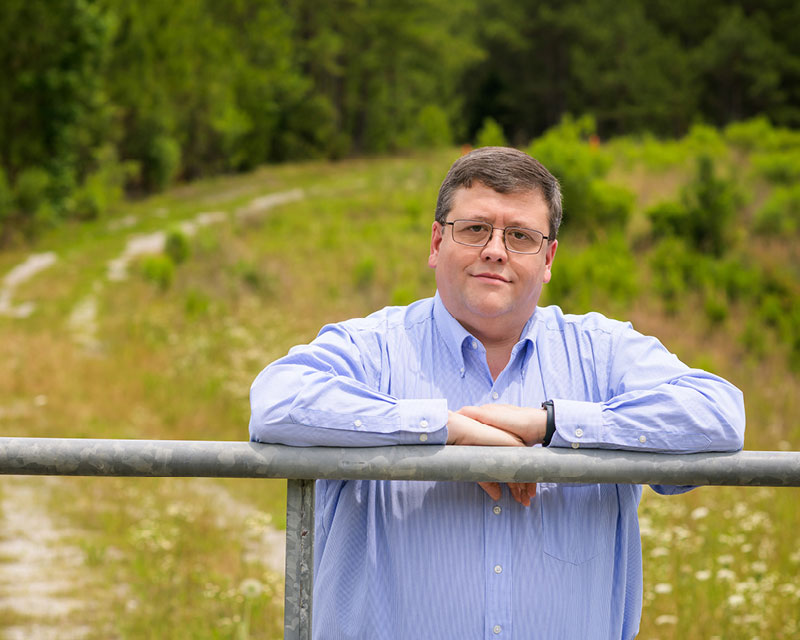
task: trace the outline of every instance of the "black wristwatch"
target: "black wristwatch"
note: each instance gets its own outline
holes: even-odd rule
[[[542,408],[546,410],[547,414],[546,421],[546,432],[542,442],[542,447],[548,447],[556,430],[554,411],[554,404],[552,400],[548,400],[542,403]]]

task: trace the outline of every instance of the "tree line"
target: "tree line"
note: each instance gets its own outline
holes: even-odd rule
[[[793,36],[800,21],[800,5],[792,0],[727,1],[659,0],[363,0],[191,0],[124,2],[117,0],[5,0],[0,27],[0,239],[70,218],[96,218],[123,194],[156,192],[174,182],[224,172],[247,170],[263,163],[315,157],[330,158],[472,141],[487,127],[498,126],[504,138],[521,147],[567,114],[593,113],[600,136],[647,132],[662,136],[680,136],[698,121],[719,125],[760,114],[783,126],[800,126],[800,39]]]

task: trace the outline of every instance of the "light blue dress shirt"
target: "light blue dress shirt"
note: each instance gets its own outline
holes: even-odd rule
[[[447,312],[438,296],[403,307],[390,307],[363,318],[326,326],[310,345],[299,346],[261,372],[251,388],[251,440],[292,445],[369,446],[447,442],[447,410],[493,402],[539,407],[546,398],[554,400],[557,431],[550,446],[606,448],[667,452],[732,451],[743,447],[744,411],[741,391],[717,376],[685,366],[656,340],[598,314],[566,315],[557,307],[537,308],[513,349],[509,363],[495,381],[489,372],[484,347]],[[496,503],[474,483],[409,481],[320,481],[317,486],[313,636],[317,639],[552,640],[634,638],[638,630],[642,600],[642,563],[637,513],[642,487],[633,485],[541,483],[528,509],[513,500],[506,487]],[[658,487],[660,493],[678,493],[688,487]]]

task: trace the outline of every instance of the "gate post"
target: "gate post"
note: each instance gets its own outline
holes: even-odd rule
[[[314,513],[315,479],[288,479],[287,484],[286,546],[284,640],[311,640],[314,551]]]

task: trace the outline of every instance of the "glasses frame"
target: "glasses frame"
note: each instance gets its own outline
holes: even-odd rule
[[[484,248],[492,240],[495,228],[502,231],[503,244],[506,250],[513,253],[524,255],[536,255],[540,253],[545,240],[549,241],[550,237],[537,230],[518,226],[496,227],[490,223],[481,220],[461,219],[442,223],[443,227],[448,225],[452,227],[452,235],[453,241],[463,246],[478,247]],[[490,226],[490,232],[486,241],[482,244],[470,244],[457,240],[454,233],[454,225],[460,222],[468,222]],[[506,237],[507,230],[518,230],[541,235],[542,239],[538,249],[534,252],[525,252],[512,249],[509,247]]]

